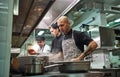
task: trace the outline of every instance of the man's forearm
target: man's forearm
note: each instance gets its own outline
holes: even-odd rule
[[[49,57],[50,60],[53,60],[57,58],[62,59],[63,59],[63,53],[61,52],[59,52],[55,54],[51,54]]]
[[[88,46],[86,50],[78,57],[81,59],[82,59],[86,56],[92,53],[97,47],[97,43],[94,41],[92,41]]]

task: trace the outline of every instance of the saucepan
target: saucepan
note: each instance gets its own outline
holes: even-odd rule
[[[25,64],[25,69],[23,75],[37,75],[45,73],[44,72],[43,66],[44,68],[43,64]]]
[[[46,71],[48,71],[44,69],[44,66],[47,66],[49,61],[49,60],[48,56],[38,56],[40,57],[36,57],[32,58],[32,63],[27,63],[23,66],[25,67],[24,72],[23,74],[28,75],[35,75],[42,74]]]
[[[23,75],[40,75],[45,73],[47,69],[54,67],[57,67],[63,64],[54,64],[46,66],[45,66],[42,64],[25,64],[25,73],[24,71]],[[48,71],[47,70],[47,72],[48,72]]]
[[[26,73],[31,74],[42,74],[44,69],[42,68],[45,66],[49,65],[49,57],[47,56],[36,56],[38,57],[34,56],[23,56],[25,57],[20,57],[18,58],[19,70],[20,70],[22,74],[28,74]],[[45,71],[46,71],[46,70],[45,69]]]

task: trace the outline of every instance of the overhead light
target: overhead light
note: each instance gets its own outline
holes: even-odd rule
[[[14,0],[13,11],[14,16],[15,15],[19,15],[19,0]]]
[[[120,22],[120,17],[119,19],[117,19],[113,22]]]
[[[11,48],[11,53],[20,53],[20,48]]]
[[[105,25],[108,26],[109,26],[109,24]]]
[[[3,5],[3,3],[0,3],[0,5]]]
[[[45,31],[42,31],[38,32],[38,35],[42,35],[44,32]]]

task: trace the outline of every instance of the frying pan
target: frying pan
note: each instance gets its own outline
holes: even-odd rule
[[[57,62],[55,63],[60,64],[62,65],[58,65],[59,69],[60,72],[65,73],[71,73],[84,72],[88,72],[90,68],[90,61],[82,61],[78,62]]]
[[[61,61],[59,62],[55,62],[51,65],[46,66],[43,68],[47,68],[58,67],[60,72],[65,73],[71,73],[84,72],[88,72],[90,69],[90,61],[86,61],[74,62],[69,62]]]

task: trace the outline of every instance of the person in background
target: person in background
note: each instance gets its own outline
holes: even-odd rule
[[[64,36],[62,43],[62,47],[64,56],[64,60],[67,61],[79,61],[84,59],[84,57],[92,53],[97,47],[97,43],[92,39],[88,36],[82,32],[74,30],[71,28],[70,19],[66,16],[61,16],[57,21],[57,25],[58,25],[60,30],[63,32]],[[84,45],[87,45],[87,47],[84,51]]]
[[[45,37],[41,36],[37,36],[36,38],[37,44],[35,44],[35,45],[30,43],[29,45],[28,43],[28,50],[26,51],[26,55],[22,54],[20,54],[16,57],[14,57],[11,61],[11,68],[10,69],[11,73],[21,73],[20,69],[18,68],[20,67],[18,59],[21,57],[27,56],[33,56],[31,55],[36,56],[49,56],[50,50],[51,52],[51,47],[50,46],[46,44]],[[22,53],[24,53],[23,51]],[[28,54],[29,54],[30,55],[28,55]]]
[[[51,49],[51,47],[50,46],[46,44],[46,40],[45,37],[41,36],[37,36],[36,39],[37,43],[39,47],[34,46],[33,48],[36,48],[34,47],[38,48],[36,52],[37,53],[40,55],[48,55],[50,53]]]
[[[58,28],[57,23],[53,24],[49,27],[51,33],[54,37],[54,39],[52,40],[51,51],[52,55],[53,54],[50,58],[51,61],[63,61],[63,57],[62,46],[62,42],[63,36],[60,30],[59,31],[59,26]]]
[[[21,52],[18,56],[18,57],[27,56],[31,56],[34,55],[32,56],[39,55],[48,55],[50,53],[51,49],[51,47],[50,46],[46,44],[46,40],[44,36],[37,36],[35,42],[31,43],[28,43],[27,46],[27,52]]]

